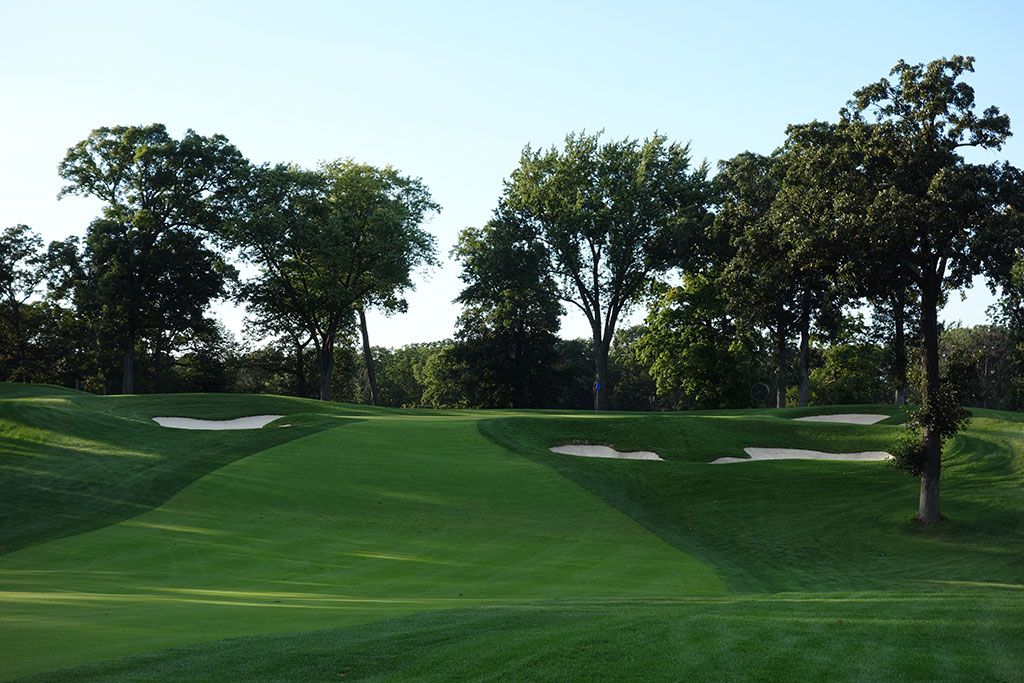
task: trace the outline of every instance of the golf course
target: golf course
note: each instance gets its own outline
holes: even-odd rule
[[[710,464],[719,457],[746,458],[747,447],[812,449],[831,453],[888,450],[903,429],[901,409],[882,405],[660,413],[390,409],[262,395],[218,394],[98,396],[50,386],[2,383],[0,401],[0,680],[46,680],[605,679],[928,679],[1019,680],[1024,664],[1024,414],[974,409],[970,426],[948,442],[944,455],[944,524],[925,527],[913,520],[919,482],[884,462],[783,461]],[[159,426],[154,416],[225,420],[260,415],[282,415],[260,429],[196,430]],[[654,451],[664,462],[578,457],[549,451],[564,444],[601,444],[623,451]],[[846,424],[792,419],[830,413],[888,414],[877,424]]]

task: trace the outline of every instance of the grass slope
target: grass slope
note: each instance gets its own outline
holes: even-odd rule
[[[40,542],[101,527],[151,509],[203,475],[233,461],[259,451],[338,424],[339,416],[356,412],[298,399],[236,395],[117,396],[101,397],[56,387],[0,383],[0,541],[0,554]],[[153,423],[150,417],[164,415],[225,419],[254,414],[291,414],[289,428],[231,432],[169,430]]]
[[[456,416],[381,415],[311,435],[242,459],[206,475],[156,510],[106,528],[23,549],[0,558],[0,641],[6,645],[0,678],[173,645],[238,635],[345,626],[436,608],[519,603],[557,599],[611,599],[724,593],[724,586],[710,567],[680,552],[548,468],[512,455],[481,437],[472,418]]]
[[[742,446],[784,446],[835,451],[884,449],[892,443],[901,428],[882,425],[868,426],[799,422],[757,412],[734,411],[728,418],[695,414],[630,418],[508,417],[480,422],[481,432],[507,448],[555,469],[637,520],[666,541],[713,564],[734,591],[851,590],[916,587],[938,579],[1024,584],[1024,492],[1021,488],[1024,438],[1019,422],[1006,422],[1006,415],[980,410],[971,427],[952,441],[944,457],[943,503],[948,522],[935,529],[924,529],[912,522],[919,482],[884,463],[788,461],[711,465],[680,460],[708,461],[721,455],[742,455]],[[566,457],[550,453],[547,447],[574,441],[609,444],[624,450],[653,449],[676,462],[646,463]]]
[[[80,398],[78,419],[115,420],[105,443],[113,450],[156,414],[232,417],[247,413],[288,413],[288,422],[310,419],[314,433],[219,464],[155,509],[101,529],[28,547],[0,558],[0,679],[38,673],[42,680],[409,679],[777,679],[781,678],[1018,680],[1024,658],[1024,415],[983,411],[947,449],[943,496],[948,523],[929,531],[911,524],[917,482],[882,463],[772,462],[708,465],[713,457],[742,454],[743,446],[787,446],[836,451],[887,448],[898,431],[899,414],[874,427],[795,422],[787,418],[814,411],[726,411],[666,415],[533,412],[409,412],[327,407],[269,397],[156,397]],[[670,462],[608,461],[550,454],[548,446],[574,441],[658,451]],[[23,458],[64,436],[40,433]],[[169,460],[191,457],[167,443],[153,448]],[[879,406],[835,407],[832,412],[890,412]],[[18,425],[37,420],[34,407],[21,403]],[[83,478],[73,467],[58,486]],[[22,388],[20,400],[45,398]],[[7,417],[10,404],[0,400],[0,417]],[[121,472],[106,468],[95,481]]]

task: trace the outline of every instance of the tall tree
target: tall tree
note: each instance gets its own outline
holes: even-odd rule
[[[115,344],[122,354],[122,392],[133,393],[136,346],[144,336],[158,334],[172,326],[198,324],[211,299],[224,295],[225,280],[231,273],[221,256],[208,245],[210,236],[217,233],[232,212],[235,194],[249,167],[239,151],[222,136],[203,137],[190,130],[178,141],[160,124],[145,126],[98,128],[68,151],[58,170],[67,183],[60,193],[92,196],[104,202],[103,217],[91,223],[85,245],[86,260],[95,274],[96,294],[110,342]]]
[[[778,215],[772,211],[781,187],[781,165],[777,158],[746,152],[721,163],[713,184],[717,212],[714,227],[718,241],[726,245],[727,260],[718,279],[727,308],[737,325],[749,335],[760,329],[766,329],[772,342],[773,355],[774,404],[785,408],[789,354],[789,341],[796,330],[799,319],[798,289],[794,280],[786,235],[777,223]]]
[[[470,405],[492,407],[545,407],[550,401],[553,366],[557,360],[556,335],[563,310],[559,301],[550,294],[556,287],[548,269],[548,257],[543,245],[529,239],[530,235],[519,223],[505,219],[499,209],[494,219],[482,228],[468,228],[462,231],[452,254],[462,265],[461,278],[465,286],[456,301],[464,306],[458,320],[455,345],[447,351],[453,363],[465,366],[475,386],[473,390],[464,392]]]
[[[996,323],[1005,327],[1012,343],[1009,362],[1011,368],[1009,380],[1010,385],[1007,403],[1011,410],[1024,410],[1024,254],[1011,268],[1009,275],[1002,284],[1002,295],[990,311]],[[1021,209],[1020,219],[1024,221],[1024,209]]]
[[[909,348],[916,347],[919,337],[919,308],[915,292],[904,270],[900,269],[890,281],[891,289],[887,292],[881,292],[868,298],[872,308],[872,324],[876,336],[884,346],[884,362],[889,380],[892,386],[892,399],[895,404],[901,406],[907,403],[910,391],[909,374]]]
[[[3,310],[3,325],[0,329],[4,343],[4,351],[0,352],[0,376],[10,379],[31,376],[26,366],[28,358],[27,339],[28,335],[25,324],[25,305],[38,289],[44,277],[41,238],[26,225],[15,225],[0,231],[0,304]]]
[[[412,271],[435,260],[434,238],[420,227],[427,214],[439,210],[421,179],[404,177],[390,167],[381,169],[348,161],[326,163],[314,172],[286,166],[255,169],[241,220],[234,225],[229,239],[260,272],[244,284],[239,292],[256,311],[297,327],[295,338],[310,338],[315,348],[320,379],[319,398],[331,401],[335,347],[340,337],[352,329],[357,309],[370,303],[396,301],[402,291],[412,287]]]
[[[796,331],[799,335],[798,352],[798,402],[800,406],[808,406],[811,353],[810,342],[813,331],[820,338],[834,338],[843,324],[843,308],[852,302],[855,292],[855,279],[845,276],[838,266],[842,255],[834,235],[835,226],[829,214],[819,210],[828,190],[817,185],[814,169],[819,157],[826,153],[827,146],[820,143],[808,145],[805,140],[818,132],[831,139],[831,127],[812,124],[804,127],[791,127],[786,142],[777,156],[781,167],[780,188],[772,206],[773,222],[778,228],[784,249],[775,256],[787,263],[790,281],[795,293]],[[796,134],[801,128],[812,130],[812,135]]]
[[[839,207],[845,247],[864,280],[875,283],[883,294],[888,290],[894,262],[903,264],[920,302],[923,374],[922,443],[913,471],[920,473],[919,521],[932,525],[942,520],[940,505],[941,456],[944,440],[956,432],[963,420],[953,387],[944,385],[940,371],[938,309],[947,292],[969,285],[976,275],[985,274],[992,282],[1005,279],[1013,259],[1024,245],[1019,221],[1020,171],[1007,164],[971,164],[960,154],[963,149],[999,150],[1011,134],[1009,119],[994,106],[976,113],[974,91],[961,77],[974,70],[974,58],[957,56],[914,65],[899,61],[888,77],[857,90],[840,115],[840,135],[833,147],[833,171],[820,182],[830,188],[830,205]]]
[[[706,223],[706,166],[691,168],[689,148],[657,134],[642,142],[630,139],[602,143],[599,133],[567,135],[563,149],[536,150],[525,147],[518,167],[506,181],[502,201],[511,219],[518,222],[545,247],[560,299],[582,311],[590,324],[594,348],[595,389],[595,409],[607,409],[609,392],[608,354],[618,320],[638,299],[653,275],[680,263],[691,244],[699,238]]]
[[[876,325],[888,348],[887,361],[894,385],[894,401],[901,405],[906,402],[908,393],[907,366],[907,333],[913,334],[919,327],[914,308],[916,297],[907,263],[894,255],[891,242],[861,241],[854,252],[850,251],[845,235],[855,234],[863,222],[850,219],[849,207],[853,197],[865,195],[865,178],[860,174],[849,172],[860,165],[859,153],[842,142],[847,130],[843,125],[815,121],[811,123],[788,126],[785,148],[786,174],[781,186],[779,207],[784,215],[804,213],[802,220],[816,229],[809,231],[801,261],[817,262],[818,267],[809,272],[827,276],[814,291],[825,296],[826,306],[830,300],[843,304],[855,299],[866,299],[874,309]],[[864,278],[859,264],[863,261],[869,261],[878,265],[877,278]],[[826,312],[830,334],[837,329],[838,308],[832,305]]]

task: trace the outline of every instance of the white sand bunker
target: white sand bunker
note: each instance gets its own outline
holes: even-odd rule
[[[563,454],[586,457],[623,459],[632,460],[652,460],[663,461],[656,453],[647,451],[621,452],[607,446],[582,444],[563,445],[550,448],[552,452]]]
[[[721,464],[745,462],[760,460],[789,460],[793,459],[859,461],[877,461],[886,460],[892,457],[888,452],[880,451],[845,453],[830,453],[812,450],[777,448],[760,448],[749,447],[744,449],[750,458],[722,457],[715,460],[711,464]]]
[[[831,414],[829,415],[818,415],[794,418],[799,421],[838,423],[865,425],[874,424],[882,420],[886,419],[889,415],[873,414]]]
[[[154,417],[153,420],[164,427],[179,429],[198,430],[234,430],[259,429],[284,415],[257,415],[228,420],[207,420],[177,417]]]

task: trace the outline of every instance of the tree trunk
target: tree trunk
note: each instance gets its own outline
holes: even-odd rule
[[[152,385],[155,391],[159,393],[165,391],[164,382],[164,378],[162,362],[162,349],[163,343],[162,334],[157,333],[153,341],[153,349],[152,360],[153,364],[152,375]]]
[[[777,408],[786,408],[786,389],[785,376],[786,354],[786,340],[784,330],[780,322],[775,337],[775,364],[774,377],[775,403]]]
[[[128,394],[134,393],[134,342],[130,347],[123,352],[122,394]]]
[[[921,320],[924,357],[925,391],[924,401],[926,405],[936,400],[940,387],[939,364],[939,347],[937,318],[938,298],[938,283],[928,281],[922,289],[921,306]],[[927,425],[924,429],[924,440],[925,452],[921,475],[918,520],[925,524],[936,524],[942,520],[940,508],[940,486],[942,445],[940,435]]]
[[[897,406],[905,405],[908,397],[907,372],[907,358],[905,334],[905,289],[901,289],[893,302],[893,321],[894,325],[893,348],[893,377],[895,386],[894,401]]]
[[[305,345],[296,340],[295,345],[295,360],[296,364],[295,368],[296,376],[296,390],[299,397],[307,397],[307,386],[304,359],[304,351]]]
[[[799,375],[798,397],[799,407],[805,407],[808,405],[809,393],[809,365],[810,361],[809,338],[810,317],[809,313],[806,309],[801,313],[800,334],[799,363],[800,377]]]
[[[608,360],[610,343],[606,340],[600,340],[600,338],[595,336],[595,370],[594,403],[595,411],[603,411],[608,409],[609,384],[608,383]]]
[[[22,327],[21,304],[14,300],[10,301],[11,313],[11,321],[16,343],[16,352],[17,356],[16,361],[17,368],[23,373],[25,373],[25,364],[27,356],[27,346]]]
[[[320,376],[320,383],[319,398],[323,401],[332,401],[332,374],[334,362],[334,352],[333,345],[325,342],[317,347],[317,363]]]
[[[376,406],[380,404],[378,387],[368,334],[368,329],[365,314],[363,307],[358,307],[358,313],[362,339],[363,355],[370,392],[371,405]]]

